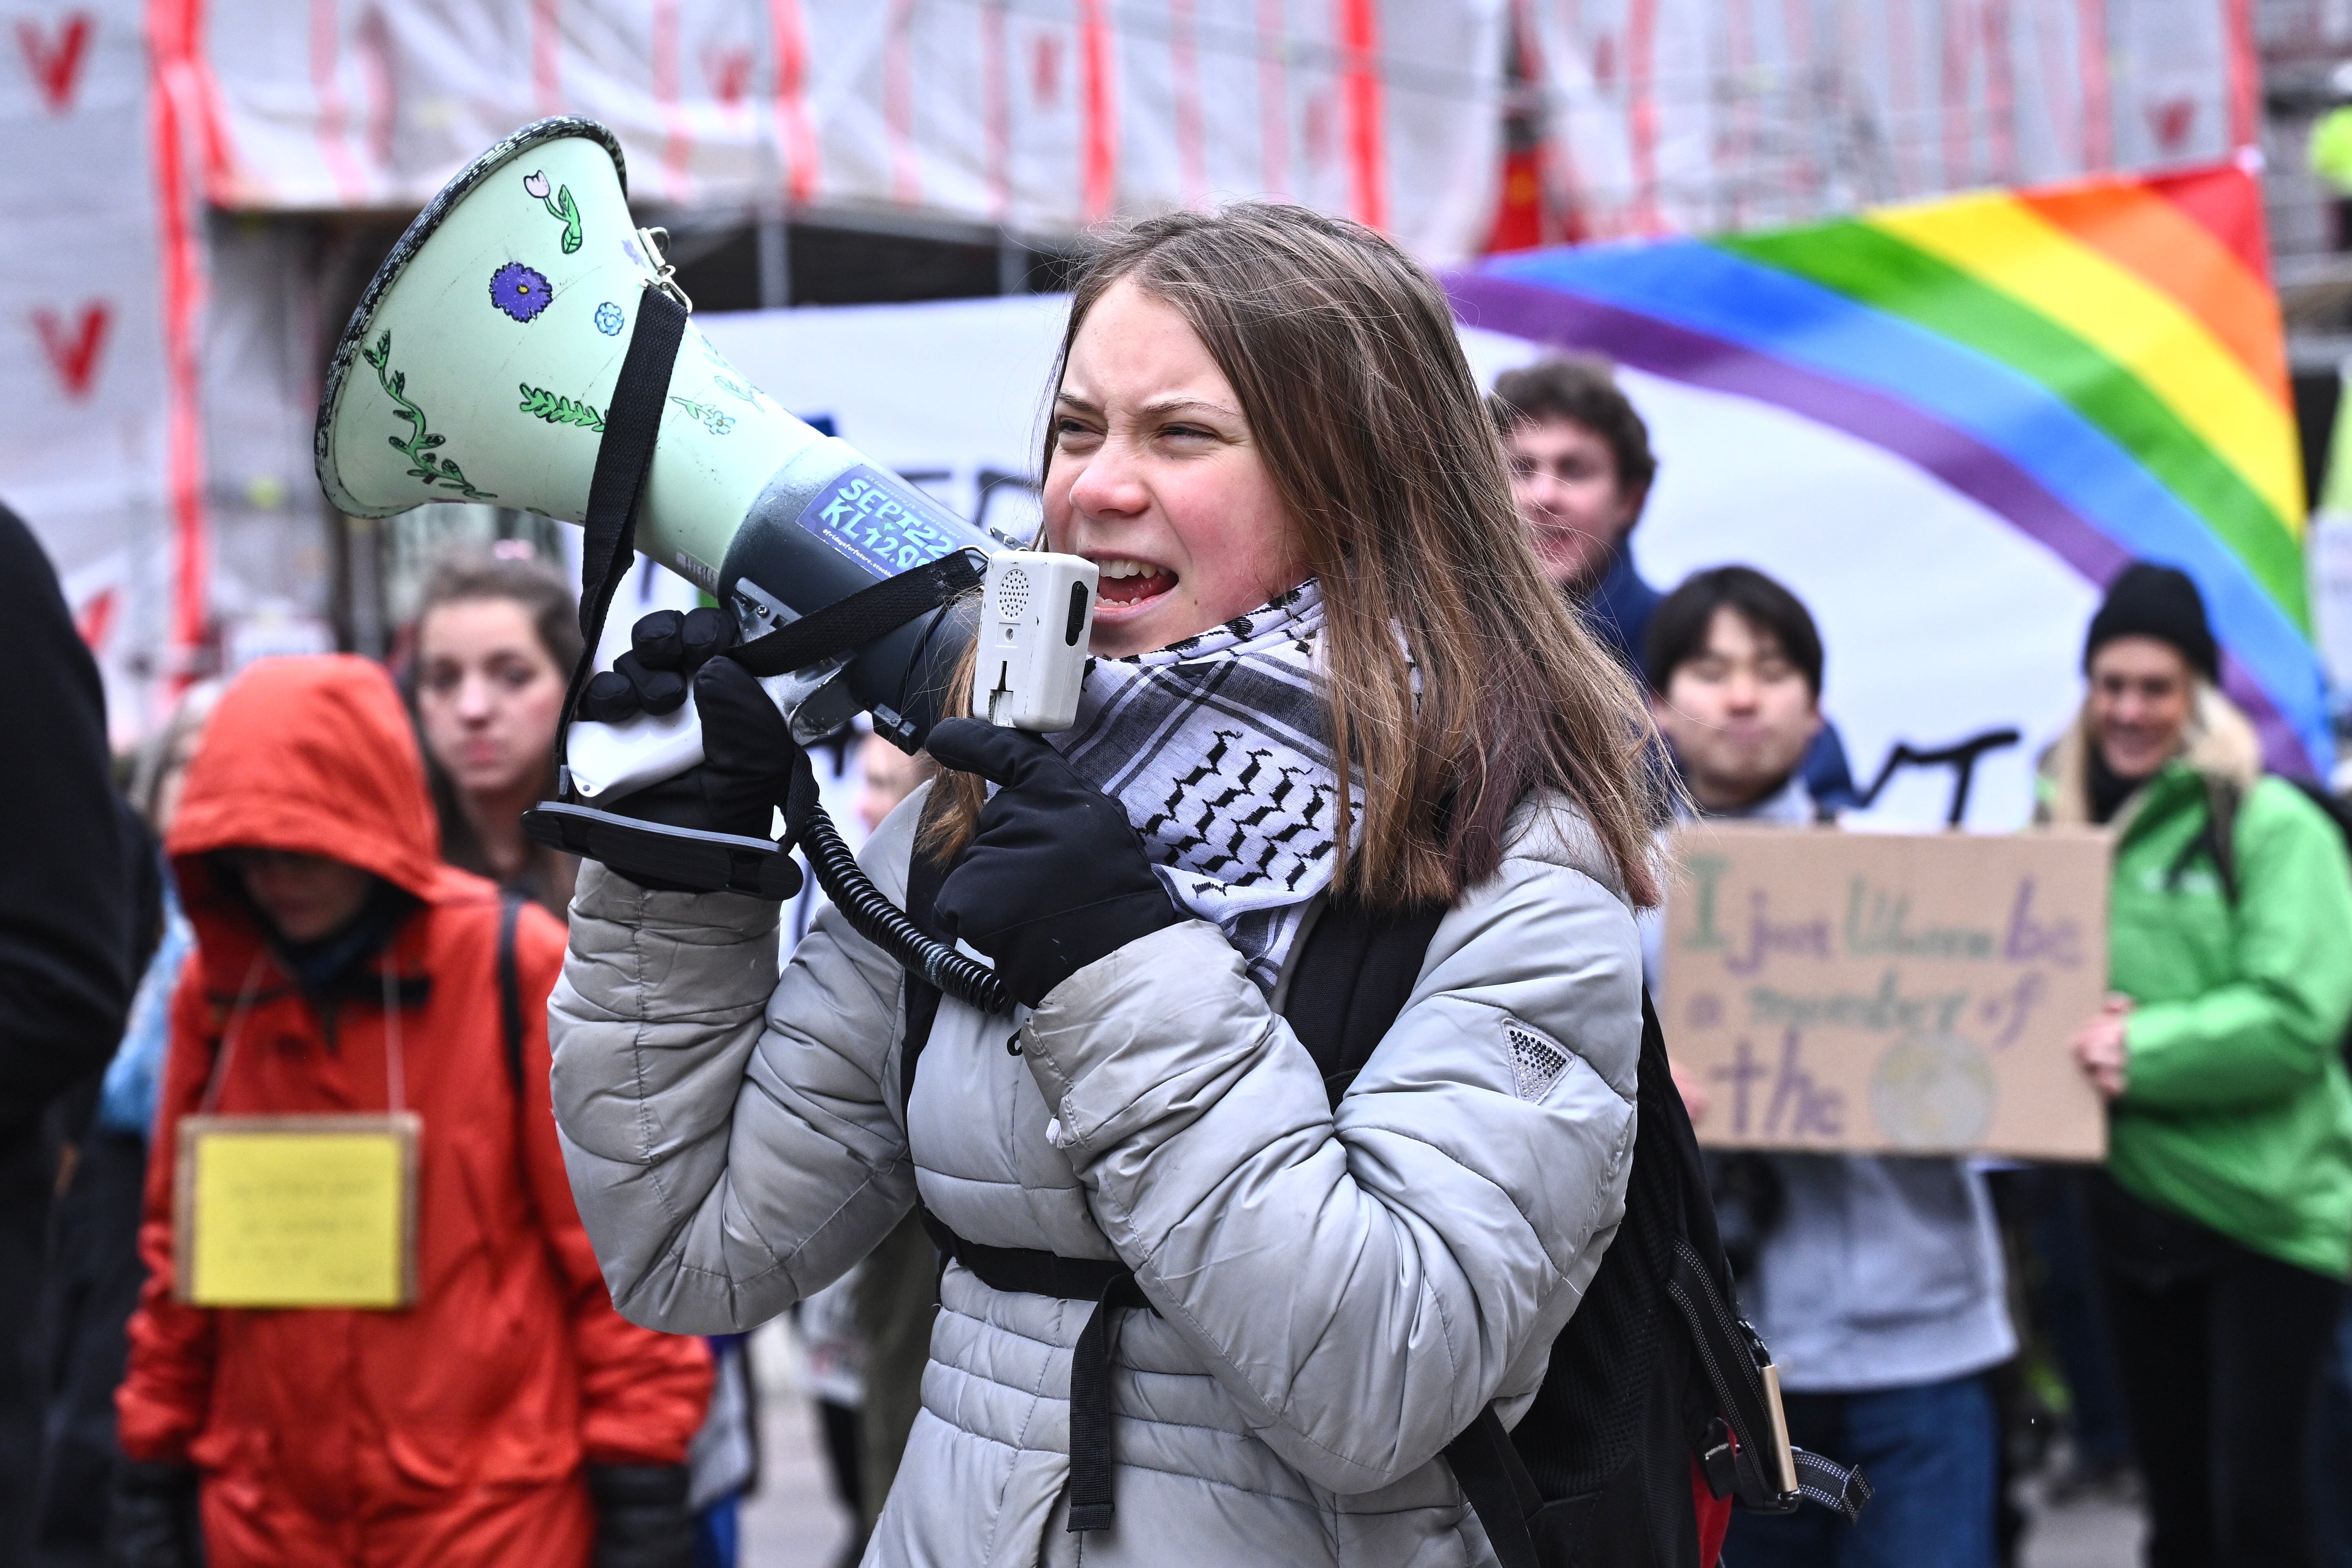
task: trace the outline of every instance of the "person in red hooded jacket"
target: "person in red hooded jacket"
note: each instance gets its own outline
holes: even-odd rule
[[[192,765],[167,844],[198,947],[175,1002],[140,1245],[149,1270],[118,1402],[125,1468],[110,1508],[110,1556],[134,1568],[365,1564],[372,1568],[683,1568],[692,1553],[683,1458],[709,1399],[710,1363],[702,1342],[635,1328],[616,1314],[573,1206],[550,1107],[546,1001],[564,958],[563,931],[543,910],[520,907],[510,938],[521,1013],[520,1082],[510,1068],[499,990],[502,900],[491,882],[444,865],[414,733],[392,681],[376,665],[346,655],[264,660],[226,691]],[[415,1303],[400,1310],[196,1308],[173,1298],[173,1226],[178,1121],[200,1109],[226,1115],[381,1113],[393,1108],[418,1115]]]

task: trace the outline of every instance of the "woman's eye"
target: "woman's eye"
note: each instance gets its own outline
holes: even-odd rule
[[[1077,421],[1066,418],[1055,421],[1056,437],[1059,442],[1066,444],[1092,437],[1097,434],[1092,428]]]

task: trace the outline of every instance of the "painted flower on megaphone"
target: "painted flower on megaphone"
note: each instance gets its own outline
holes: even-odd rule
[[[551,300],[551,288],[543,273],[520,262],[509,262],[498,268],[489,281],[490,300],[515,321],[528,323],[542,312]]]
[[[527,193],[534,199],[543,200],[549,195],[551,186],[543,173],[536,172],[525,176],[523,183]]]

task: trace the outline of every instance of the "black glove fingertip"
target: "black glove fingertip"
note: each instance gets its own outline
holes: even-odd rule
[[[1025,773],[1045,760],[1039,752],[1058,762],[1060,757],[1041,736],[970,718],[954,718],[940,721],[929,731],[923,748],[942,766],[975,775],[1000,785],[1012,785]]]
[[[636,703],[646,711],[658,716],[673,712],[683,703],[687,690],[686,679],[673,669],[648,668],[634,651],[621,655],[614,662],[614,670],[630,682],[635,690]]]
[[[683,649],[682,633],[687,617],[675,608],[654,612],[639,619],[632,629],[632,650],[644,667],[655,669],[675,669],[678,668]]]
[[[730,618],[716,608],[705,606],[689,611],[684,617],[680,638],[682,652],[680,668],[689,672],[697,669],[710,658],[730,647],[734,640],[734,628]]]
[[[665,715],[674,712],[684,703],[688,689],[686,679],[675,671],[645,671],[638,688],[639,700],[646,711],[656,715]]]
[[[618,723],[633,717],[639,710],[637,689],[625,675],[612,669],[595,674],[583,691],[578,706],[578,717],[595,722]]]

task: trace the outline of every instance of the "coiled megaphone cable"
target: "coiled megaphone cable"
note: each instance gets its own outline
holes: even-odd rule
[[[823,807],[813,808],[798,839],[820,887],[855,931],[937,989],[988,1014],[1010,1016],[1015,1005],[999,975],[925,932],[868,879]]]

